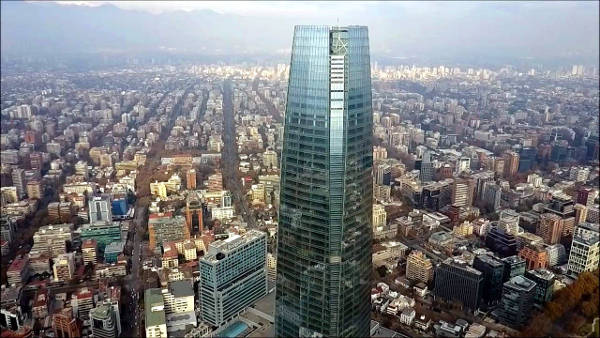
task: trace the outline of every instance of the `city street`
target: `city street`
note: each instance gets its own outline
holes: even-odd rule
[[[241,215],[244,220],[251,229],[257,227],[256,222],[252,215],[245,197],[238,172],[239,158],[237,149],[233,102],[233,96],[230,79],[224,81],[223,86],[223,115],[224,123],[223,138],[224,146],[222,154],[222,162],[224,187],[231,191],[234,205]]]

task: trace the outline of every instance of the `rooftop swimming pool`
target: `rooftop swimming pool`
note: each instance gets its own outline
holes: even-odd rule
[[[222,331],[217,334],[218,337],[222,337],[233,338],[237,337],[247,329],[249,328],[247,324],[243,322],[239,321],[236,321]]]

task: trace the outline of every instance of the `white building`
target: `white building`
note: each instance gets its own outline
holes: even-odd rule
[[[161,290],[157,288],[152,288],[150,289],[146,289],[144,295],[145,319],[145,329],[146,337],[151,338],[167,338],[167,330],[165,313],[164,308],[165,308]]]
[[[568,264],[568,274],[576,276],[585,271],[591,271],[598,268],[599,260],[599,232],[597,224],[585,223],[581,223],[575,230],[573,237]]]
[[[410,326],[412,323],[415,317],[416,313],[414,309],[412,308],[406,308],[401,312],[400,319],[401,323],[405,324]]]

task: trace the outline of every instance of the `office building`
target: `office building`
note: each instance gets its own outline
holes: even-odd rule
[[[112,306],[108,304],[102,304],[90,310],[89,316],[92,323],[91,327],[92,333],[95,338],[117,338],[120,334],[119,325],[117,325],[117,321],[120,321],[120,319]]]
[[[409,254],[407,258],[406,269],[406,278],[410,280],[416,281],[420,281],[426,283],[433,278],[433,266],[431,260],[426,257],[421,251],[415,250]]]
[[[249,230],[245,235],[230,234],[229,238],[212,242],[208,248],[207,254],[199,260],[200,278],[200,288],[201,310],[203,321],[215,327],[220,327],[256,301],[267,294],[267,270],[266,259],[267,255],[266,234],[257,230]]]
[[[163,338],[167,337],[167,330],[165,313],[164,308],[164,301],[162,295],[161,289],[157,288],[151,288],[144,291],[145,329],[146,337],[151,338]]]
[[[468,265],[467,263],[456,258],[448,258],[437,267],[435,273],[435,277],[434,296],[445,301],[456,301],[462,304],[463,308],[473,311],[478,310],[483,292],[484,282],[484,277],[482,273]]]
[[[149,217],[148,227],[149,237],[149,248],[154,249],[166,242],[171,241],[175,242],[190,239],[190,235],[185,217],[177,215],[173,217],[172,213],[162,213],[160,214],[151,214]]]
[[[372,181],[372,109],[368,33],[366,27],[296,26],[294,34],[288,90],[281,164],[281,181],[278,244],[275,323],[275,336],[368,336],[370,323],[371,255],[373,186]]]
[[[517,248],[518,244],[516,238],[512,235],[497,227],[492,227],[486,235],[485,242],[486,246],[492,251],[497,254],[501,257],[506,257],[511,256],[517,253]]]
[[[7,242],[7,243],[11,243],[14,239],[16,235],[16,221],[11,217],[7,215],[0,215],[0,239]]]
[[[503,283],[505,264],[500,260],[490,255],[483,254],[475,256],[472,267],[482,272],[484,280],[483,286],[482,299],[486,305],[492,305],[497,303],[500,299]]]
[[[525,272],[524,277],[532,281],[536,284],[534,297],[535,303],[543,307],[545,303],[546,303],[552,299],[553,292],[555,279],[555,274],[547,269],[540,269],[536,270],[530,270]]]
[[[89,221],[91,225],[111,223],[112,221],[112,213],[111,202],[109,196],[106,195],[102,196],[97,196],[93,197],[88,201],[89,215]]]
[[[516,255],[503,258],[502,261],[504,264],[504,272],[503,281],[505,282],[515,276],[520,276],[525,274],[526,268],[526,260]]]
[[[98,251],[104,251],[105,247],[112,242],[120,241],[122,233],[120,223],[116,222],[109,222],[102,224],[96,224],[92,225],[88,224],[84,225],[80,228],[81,232],[80,236],[82,241],[88,239],[92,239],[96,240],[98,247]]]
[[[598,226],[588,223],[581,223],[575,230],[570,251],[567,270],[569,275],[576,276],[585,271],[592,271],[598,268],[599,262],[599,237]]]
[[[575,215],[574,208],[574,203],[571,197],[563,193],[553,194],[552,198],[548,204],[545,208],[545,211],[548,212],[553,213],[560,217],[564,219],[571,217]]]
[[[122,254],[125,246],[125,242],[123,241],[116,241],[110,243],[105,247],[104,252],[104,262],[107,263],[116,263],[117,261],[117,257],[121,254]]]
[[[562,233],[563,223],[563,219],[557,215],[552,213],[545,213],[541,215],[536,232],[536,234],[543,238],[545,243],[551,245],[556,244],[560,241]]]
[[[500,187],[492,181],[488,181],[483,184],[483,189],[482,200],[484,204],[489,210],[493,212],[497,211],[500,207],[501,197],[501,193],[502,191]]]
[[[511,327],[520,328],[527,323],[534,303],[536,283],[522,276],[516,276],[504,283],[502,294],[500,314],[500,322]]]
[[[430,153],[427,151],[425,151],[422,156],[420,164],[420,178],[422,182],[429,182],[433,180],[433,165],[431,162],[430,157]]]

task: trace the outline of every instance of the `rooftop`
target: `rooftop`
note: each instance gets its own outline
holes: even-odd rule
[[[509,281],[505,283],[505,285],[525,291],[527,291],[531,290],[536,287],[536,283],[522,276],[518,275],[513,277],[509,280]]]
[[[100,305],[90,310],[90,316],[97,319],[108,319],[110,314],[112,310],[112,307],[108,305]]]
[[[174,281],[169,283],[169,292],[175,296],[176,297],[187,297],[194,296],[193,286],[191,280],[187,280],[183,279],[185,280]]]
[[[145,320],[145,324],[146,328],[159,325],[166,324],[165,314],[164,309],[164,302],[162,296],[161,289],[155,288],[145,289],[144,296]]]
[[[266,237],[266,234],[264,232],[252,229],[247,232],[243,235],[239,235],[230,233],[229,238],[222,240],[218,240],[211,243],[208,248],[208,252],[202,259],[209,261],[217,260],[216,256],[220,253],[227,254],[244,245],[257,239],[261,237]]]
[[[540,269],[536,270],[530,270],[526,272],[538,278],[546,280],[551,280],[555,278],[555,274],[552,272],[546,269]]]
[[[494,267],[504,266],[504,264],[502,261],[495,257],[487,254],[481,254],[483,255],[478,255],[477,258],[485,263]]]

